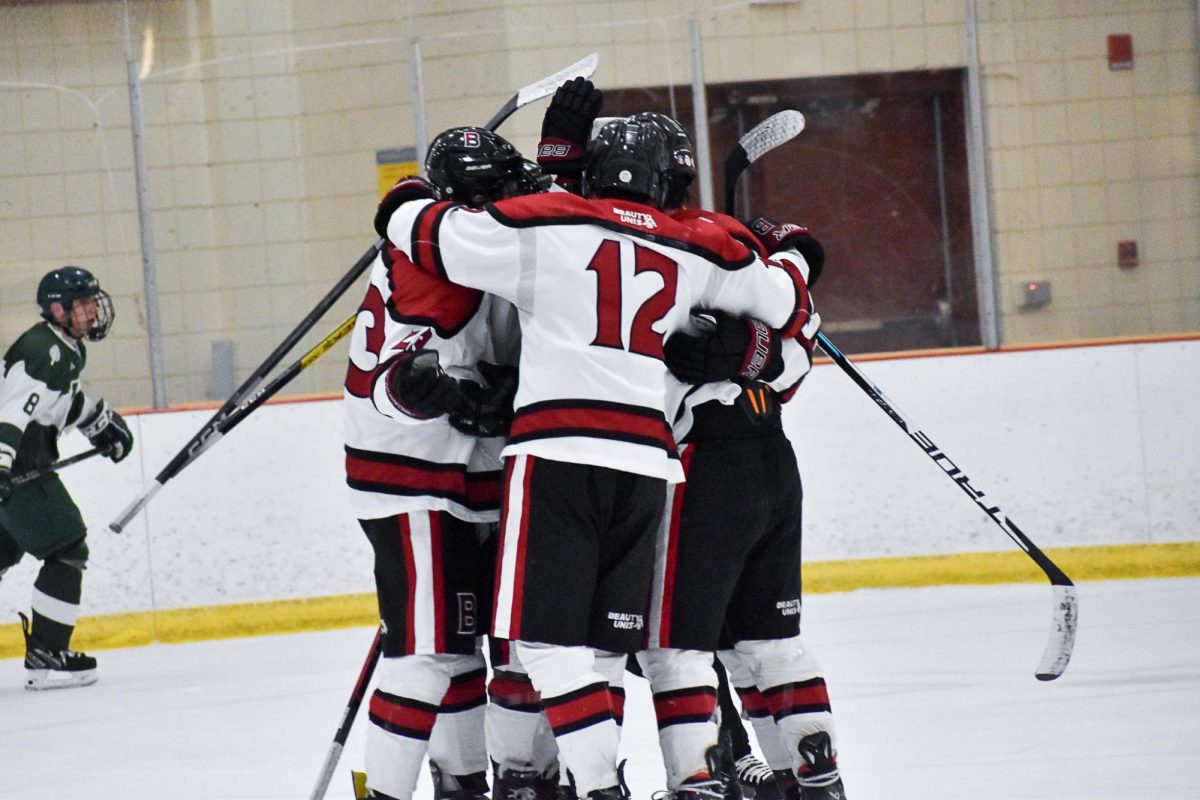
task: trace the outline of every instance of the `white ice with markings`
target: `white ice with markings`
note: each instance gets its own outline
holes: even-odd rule
[[[837,720],[846,789],[851,800],[964,800],[1152,798],[1166,800],[1200,797],[1200,578],[1087,583],[1080,586],[1080,627],[1074,658],[1061,680],[1042,684],[1032,676],[1050,624],[1051,594],[1047,584],[870,591],[808,597],[804,611],[806,634],[825,667]],[[21,659],[0,660],[0,799],[75,798],[82,800],[260,800],[308,797],[374,631],[363,629],[98,652],[102,680],[90,688],[38,693],[23,691]],[[662,770],[646,682],[630,676],[623,748],[634,799],[645,800],[662,786]],[[359,716],[327,798],[351,798],[349,767],[361,768],[365,716]],[[429,800],[429,783],[423,779],[417,798]]]

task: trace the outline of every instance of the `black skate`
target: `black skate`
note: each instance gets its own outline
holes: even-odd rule
[[[736,760],[733,766],[733,774],[739,785],[743,796],[749,800],[782,800],[776,776],[770,767],[750,753]]]
[[[559,776],[556,769],[549,774],[533,770],[521,770],[505,768],[495,764],[492,796],[494,800],[559,800]]]
[[[804,737],[797,746],[803,762],[797,777],[800,788],[802,800],[845,800],[846,796],[832,749],[830,735],[824,731]]]
[[[98,680],[96,659],[85,654],[71,650],[51,650],[31,633],[30,622],[23,613],[19,613],[26,644],[25,667],[27,671],[25,689],[39,690],[91,685]]]
[[[487,793],[489,789],[485,773],[480,772],[463,775],[451,775],[443,772],[435,762],[430,761],[430,768],[434,793],[434,800],[488,800]]]
[[[684,781],[673,794],[673,800],[741,800],[740,786],[727,768],[728,758],[725,751],[717,744],[706,750],[705,757],[708,768],[708,774],[702,773]]]
[[[630,796],[630,792],[624,778],[624,770],[625,762],[621,761],[617,768],[618,784],[614,786],[591,791],[587,793],[588,800],[629,800]]]

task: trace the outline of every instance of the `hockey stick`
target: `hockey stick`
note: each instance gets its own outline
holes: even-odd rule
[[[377,630],[366,660],[363,665],[348,702],[343,712],[342,719],[318,777],[317,783],[310,796],[310,800],[320,800],[324,797],[358,711],[382,651],[382,626]]]
[[[148,489],[119,518],[108,526],[115,533],[120,533],[128,523],[161,489],[166,482],[197,458],[329,349],[352,330],[357,315],[352,315],[298,360],[294,362],[264,386],[258,389],[247,399],[234,406],[232,410],[207,424],[203,430],[204,436],[196,436],[155,479]]]
[[[802,132],[805,126],[805,119],[802,113],[796,110],[784,110],[772,115],[756,125],[741,137],[726,158],[724,166],[725,204],[726,213],[733,217],[738,180],[743,171],[767,152],[789,141]]]
[[[70,457],[62,459],[44,467],[26,472],[12,478],[12,484],[21,485],[38,479],[50,474],[55,473],[61,469],[107,451],[100,448],[93,448]]]
[[[908,420],[888,399],[822,332],[818,331],[816,341],[822,348],[931,459],[1040,567],[1050,581],[1054,595],[1054,604],[1051,634],[1035,673],[1038,680],[1049,681],[1059,677],[1068,665],[1073,650],[1078,614],[1077,592],[1070,578],[1026,536],[996,505],[983,502],[985,493],[971,486],[969,477],[949,459],[931,439]],[[792,134],[781,124],[776,130],[764,129],[785,111],[769,118],[742,137],[727,158],[725,166],[726,184],[726,213],[733,215],[736,196],[736,181],[741,172],[765,153],[792,138],[803,129],[803,119]]]
[[[817,343],[850,377],[967,495],[994,522],[1041,568],[1052,585],[1054,596],[1054,606],[1051,634],[1035,673],[1039,680],[1048,681],[1059,677],[1068,665],[1073,649],[1078,617],[1077,591],[1068,576],[1048,557],[991,501],[984,502],[985,493],[971,485],[970,479],[930,438],[899,411],[878,386],[874,385],[823,333],[817,332]]]
[[[290,334],[247,379],[200,430],[188,442],[158,474],[151,486],[125,508],[109,526],[110,531],[120,533],[166,483],[211,445],[210,441],[223,421],[232,414],[244,397],[250,394],[269,373],[372,262],[386,242],[381,237],[360,258],[351,269]],[[494,130],[516,110],[553,93],[562,82],[578,75],[588,77],[593,74],[598,63],[598,55],[593,53],[561,71],[520,89],[484,127]]]
[[[515,111],[524,106],[553,94],[562,83],[575,77],[590,78],[595,71],[598,64],[598,54],[592,52],[579,61],[557,72],[518,90],[484,126],[488,130],[494,130]]]

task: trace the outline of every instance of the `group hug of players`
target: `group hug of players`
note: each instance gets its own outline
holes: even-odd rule
[[[708,800],[754,794],[761,800],[838,800],[843,797],[829,700],[821,670],[800,636],[801,484],[792,447],[783,432],[779,411],[807,374],[819,321],[810,296],[824,253],[806,229],[761,217],[748,224],[686,203],[695,171],[691,141],[676,120],[656,112],[601,118],[602,93],[580,77],[560,86],[546,111],[536,164],[486,128],[456,127],[437,136],[426,155],[426,179],[404,178],[382,199],[374,226],[387,243],[375,261],[353,333],[345,390],[346,473],[355,513],[373,548],[383,645],[366,737],[367,797],[410,800],[427,756],[437,797],[473,800],[491,791],[495,800],[618,799],[629,797],[618,758],[626,669],[641,671],[652,689],[668,790],[677,800]],[[716,653],[727,671],[768,765],[756,768],[732,702],[719,703]],[[480,647],[488,635],[491,676]]]

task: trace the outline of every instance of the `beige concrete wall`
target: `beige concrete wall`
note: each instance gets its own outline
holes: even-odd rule
[[[134,51],[140,55],[145,31],[154,33],[153,64],[143,82],[148,159],[169,402],[206,399],[213,341],[234,341],[239,383],[374,240],[375,150],[415,143],[409,55],[412,38],[420,39],[429,131],[486,119],[517,88],[596,50],[601,86],[691,85],[688,17],[699,19],[709,83],[957,67],[967,63],[963,0],[808,0],[777,4],[652,0],[592,2],[437,2],[278,0],[146,0],[134,3]],[[1195,5],[1191,0],[979,2],[1003,341],[1012,342],[1200,330],[1200,180]],[[112,338],[91,348],[90,384],[121,406],[148,405],[151,399],[121,2],[59,3],[0,6],[0,342],[6,345],[35,319],[32,298],[38,277],[58,265],[75,262],[94,270],[117,300],[119,319]],[[345,350],[325,355],[288,392],[333,392],[340,386]],[[1123,31],[1134,37],[1135,69],[1113,73],[1105,64],[1105,36]],[[1018,310],[1018,284],[1033,278],[1051,280],[1055,302],[1035,313]],[[532,151],[540,123],[540,107],[515,115],[503,128],[521,149]],[[1116,241],[1137,239],[1143,263],[1133,271],[1116,267]],[[353,310],[357,297],[347,297],[318,325],[310,344]]]

